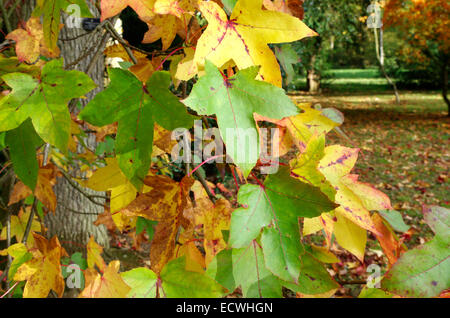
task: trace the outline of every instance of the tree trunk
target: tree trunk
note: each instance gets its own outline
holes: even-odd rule
[[[384,50],[383,33],[383,29],[381,26],[380,31],[380,43],[378,43],[377,28],[374,28],[374,34],[375,42],[376,54],[378,62],[379,62],[380,68],[384,76],[388,82],[393,88],[396,101],[397,105],[398,104],[400,103],[400,99],[397,87],[394,81],[392,81],[390,77],[388,75],[384,67]]]
[[[447,105],[448,109],[448,115],[450,118],[450,102],[448,96],[447,97],[448,91],[448,62],[446,59],[443,63],[442,70],[442,94],[443,98]]]
[[[46,214],[45,222],[48,229],[48,236],[57,235],[63,245],[69,253],[85,250],[85,246],[89,239],[93,235],[97,243],[106,248],[110,247],[107,229],[102,225],[98,227],[93,224],[99,214],[103,212],[103,207],[95,204],[77,190],[64,178],[59,178],[54,190],[56,194],[58,202],[55,214]],[[84,106],[99,92],[104,89],[104,63],[103,52],[107,38],[101,31],[95,31],[86,36],[78,37],[87,32],[82,29],[65,27],[61,31],[59,45],[66,67],[85,72],[89,70],[89,74],[98,87],[87,95],[87,99],[79,99],[80,104]],[[95,149],[96,145],[95,135],[91,135],[84,141],[90,149]],[[79,167],[72,167],[71,175],[80,175]],[[87,1],[95,16],[99,16],[98,10]],[[100,194],[88,189],[82,189],[89,194]],[[90,53],[77,63],[77,59],[86,53]],[[76,107],[72,107],[71,112],[76,112]],[[96,201],[103,204],[102,200],[96,199]],[[63,19],[68,17],[64,14]],[[78,150],[82,151],[80,145]],[[74,106],[75,102],[70,104]]]
[[[99,244],[104,247],[109,247],[109,240],[106,228],[102,225],[98,227],[93,224],[98,214],[103,212],[103,207],[95,204],[85,197],[64,178],[59,178],[54,188],[58,203],[55,213],[50,213],[45,216],[45,224],[48,229],[47,236],[51,237],[57,235],[69,254],[78,251],[83,251],[87,242],[92,235]],[[87,32],[81,29],[65,27],[61,30],[59,46],[66,66],[73,65],[67,69],[76,69],[84,72],[89,68],[91,77],[98,86],[95,90],[89,93],[86,99],[79,100],[82,106],[86,105],[104,86],[104,56],[96,54],[97,50],[102,53],[107,38],[100,32],[93,32],[86,36],[78,37]],[[22,7],[23,19],[28,19],[35,5],[35,0],[30,0]],[[96,148],[95,136],[91,135],[84,141],[91,150]],[[76,64],[72,65],[83,54],[89,50],[89,54]],[[80,172],[76,166],[69,173],[80,176]],[[92,12],[97,16],[99,15],[97,9],[88,2]],[[82,189],[89,194],[96,194],[91,189]],[[98,199],[98,203],[105,203]],[[63,19],[68,18],[64,14]]]
[[[307,85],[309,93],[315,94],[319,92],[320,88],[320,74],[317,73],[314,66],[317,57],[318,56],[314,55],[311,57],[310,68],[307,72]]]

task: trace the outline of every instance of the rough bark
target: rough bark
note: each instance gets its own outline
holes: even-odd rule
[[[93,224],[99,214],[103,212],[103,207],[93,203],[70,184],[66,179],[61,177],[54,189],[58,200],[57,208],[55,214],[47,214],[45,221],[48,231],[48,236],[57,235],[63,245],[69,253],[77,251],[84,250],[89,238],[93,235],[98,244],[106,248],[110,246],[106,228],[102,225],[98,227]],[[75,69],[81,71],[92,70],[88,73],[97,85],[96,89],[88,94],[86,99],[80,99],[79,101],[83,107],[99,92],[104,89],[104,59],[102,55],[96,58],[96,53],[98,49],[103,51],[105,44],[105,40],[103,31],[96,31],[86,36],[78,37],[87,32],[82,29],[74,28],[69,28],[65,26],[61,31],[59,45],[66,67],[70,65],[69,69]],[[96,143],[94,134],[85,139],[85,142],[90,149],[95,149]],[[80,170],[75,165],[69,173],[80,176]],[[99,15],[96,8],[91,6],[92,13],[97,16]],[[89,194],[100,194],[88,189],[82,189]],[[87,56],[74,65],[80,57],[85,55],[88,52]],[[103,203],[102,200],[97,199],[96,201]],[[68,18],[64,14],[63,19]],[[79,151],[83,150],[79,147]]]

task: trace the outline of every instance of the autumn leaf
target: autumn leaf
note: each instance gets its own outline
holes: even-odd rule
[[[20,210],[19,215],[11,215],[11,237],[16,237],[17,242],[22,242],[25,232],[30,215],[31,211],[31,207],[25,212],[24,210]],[[30,231],[30,233],[35,232],[41,232],[41,225],[38,220],[36,215],[32,220]],[[0,240],[6,240],[7,238],[6,227],[3,227],[0,236]],[[32,246],[34,242],[32,235],[28,235],[27,242],[25,243],[29,246]]]
[[[37,182],[36,187],[33,192],[27,185],[20,181],[15,184],[10,198],[9,205],[16,203],[24,199],[33,194],[47,209],[53,212],[56,210],[57,200],[56,196],[53,190],[53,187],[56,183],[56,177],[58,173],[55,165],[50,163],[43,167],[39,167]]]
[[[38,18],[30,18],[25,25],[25,29],[17,29],[7,35],[6,38],[12,40],[16,42],[16,54],[20,62],[35,63],[39,59],[40,55],[43,55],[50,58],[54,58],[60,55],[59,47],[55,47],[53,51],[45,47],[43,27],[40,23]]]
[[[135,188],[122,172],[115,158],[106,158],[106,167],[98,168],[84,185],[87,187],[96,191],[111,191],[110,200],[110,205],[111,217],[121,232],[135,224],[135,218],[131,218],[119,212],[119,211],[125,207],[135,199],[138,192]]]
[[[132,8],[139,16],[143,21],[147,21],[154,16],[153,7],[155,0],[125,0],[121,1],[113,0],[101,0],[101,21],[103,21],[118,14],[128,6]]]
[[[325,155],[320,161],[319,166],[319,170],[326,178],[336,190],[335,202],[341,205],[335,210],[357,225],[376,234],[377,232],[369,213],[369,210],[382,210],[390,208],[390,202],[388,197],[381,192],[366,184],[359,182],[356,175],[349,174],[356,162],[359,149],[352,149],[336,145],[325,147]]]
[[[184,212],[184,217],[192,213],[193,223],[194,226],[203,225],[204,246],[206,257],[206,264],[209,264],[215,255],[228,246],[223,237],[222,230],[229,230],[232,210],[231,204],[228,200],[221,198],[213,204],[205,190],[197,180],[190,189],[194,193],[195,203],[195,207],[191,208],[192,212],[187,209]]]
[[[181,19],[187,15],[193,15],[197,6],[198,0],[156,0],[154,7],[154,12],[160,14],[164,15],[165,14],[169,14],[177,17]],[[184,21],[186,28],[189,21]]]
[[[29,250],[33,257],[33,258],[20,266],[14,276],[15,281],[26,281],[23,293],[23,298],[46,298],[51,290],[55,291],[60,298],[64,291],[64,280],[61,271],[60,258],[68,255],[61,246],[59,241],[56,236],[49,240],[45,239],[43,236],[33,233],[35,244],[35,248]]]
[[[91,236],[89,241],[87,244],[87,263],[88,267],[93,269],[95,265],[96,265],[101,272],[105,272],[106,265],[101,255],[102,251],[103,253],[103,248],[95,242],[95,240],[93,236]]]
[[[240,71],[231,78],[225,79],[213,64],[206,61],[206,74],[197,82],[188,98],[182,102],[202,115],[209,115],[216,114],[221,135],[227,147],[227,153],[243,171],[246,178],[259,159],[260,149],[259,138],[256,138],[257,128],[254,113],[271,118],[278,119],[297,114],[297,109],[282,89],[265,82],[254,80],[258,71],[258,67],[251,67]],[[254,132],[255,137],[252,141],[252,135],[248,136],[249,132]]]
[[[135,200],[122,210],[122,213],[131,216],[140,216],[153,221],[158,221],[155,232],[150,253],[151,268],[155,273],[159,274],[166,263],[172,258],[175,248],[175,239],[180,225],[184,225],[185,229],[188,227],[187,220],[182,216],[183,211],[186,206],[188,192],[194,181],[192,178],[185,177],[179,183],[166,176],[160,175],[145,177],[144,184],[152,189],[144,194],[140,194]]]
[[[275,1],[269,0],[263,0],[263,4],[265,8],[269,10],[282,12],[288,14],[289,14],[300,19],[303,19],[304,12],[303,8],[303,4],[304,0],[273,0]]]
[[[26,246],[22,243],[17,243],[12,245],[6,249],[0,251],[0,256],[5,256],[10,255],[13,259],[8,272],[8,279],[10,279],[11,280],[14,276],[17,270],[23,263],[27,262],[33,258],[32,254],[28,252],[28,250]]]
[[[90,267],[85,272],[85,289],[79,294],[79,298],[125,298],[131,289],[124,281],[119,273],[120,263],[117,259],[109,263],[102,275]]]
[[[234,61],[240,70],[255,65],[261,66],[258,78],[281,87],[281,75],[275,55],[267,45],[269,43],[280,43],[296,41],[308,36],[312,36],[316,34],[305,25],[302,21],[287,14],[274,11],[262,11],[262,0],[239,0],[235,6],[229,20],[226,14],[217,3],[210,1],[203,1],[199,3],[199,9],[204,17],[208,20],[208,26],[197,43],[194,61],[190,74],[195,75],[199,68],[203,68],[205,60],[209,60],[220,68],[230,60]]]
[[[382,248],[384,253],[388,259],[390,265],[393,265],[397,260],[400,255],[405,250],[401,246],[402,244],[389,227],[385,225],[382,217],[379,214],[375,213],[371,216],[374,224],[380,234],[376,236]]]

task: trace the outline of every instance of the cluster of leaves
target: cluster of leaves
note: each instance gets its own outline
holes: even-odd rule
[[[327,264],[339,261],[330,250],[335,241],[363,262],[368,230],[377,237],[392,266],[382,282],[383,289],[400,296],[437,296],[449,286],[448,270],[449,210],[433,207],[426,210],[426,219],[436,234],[436,239],[417,249],[406,252],[401,240],[395,235],[398,215],[393,211],[388,197],[371,186],[360,181],[352,172],[359,150],[336,145],[326,145],[325,135],[343,123],[342,115],[335,109],[316,110],[307,104],[294,104],[281,87],[282,77],[278,62],[268,43],[292,42],[316,34],[299,19],[301,1],[238,0],[234,1],[156,0],[101,1],[101,20],[106,20],[117,15],[127,6],[133,8],[150,29],[146,42],[162,39],[163,48],[169,47],[176,34],[185,38],[184,56],[150,60],[134,51],[136,64],[123,63],[121,68],[109,68],[109,86],[101,92],[76,116],[70,113],[67,105],[72,99],[81,98],[96,86],[83,72],[64,70],[62,59],[42,60],[29,67],[18,61],[34,62],[35,56],[54,54],[59,29],[53,25],[67,1],[38,1],[35,17],[43,15],[43,27],[33,17],[26,26],[37,35],[30,37],[10,35],[16,42],[17,57],[0,58],[0,71],[4,93],[0,99],[0,130],[19,181],[14,187],[9,204],[20,202],[32,194],[35,202],[19,214],[14,226],[17,242],[0,253],[14,257],[7,276],[13,282],[25,281],[23,297],[47,297],[51,290],[62,297],[67,254],[56,236],[48,240],[35,232],[45,232],[35,220],[36,202],[40,202],[44,212],[54,211],[57,203],[52,188],[59,173],[71,180],[73,185],[110,193],[109,205],[98,222],[112,224],[122,233],[134,228],[137,235],[145,228],[151,239],[150,265],[120,273],[120,261],[105,262],[101,255],[103,249],[92,238],[87,245],[87,259],[83,265],[84,285],[79,297],[222,297],[239,289],[244,297],[283,297],[283,287],[301,296],[332,296],[340,286],[327,271]],[[211,193],[214,187],[201,177],[195,181],[188,166],[181,180],[174,178],[170,170],[171,131],[179,127],[191,128],[197,117],[214,118],[233,164],[228,164],[241,181],[235,202]],[[264,165],[259,157],[264,143],[258,142],[256,155],[244,163],[240,161],[239,152],[250,153],[251,149],[241,134],[227,135],[227,129],[259,129],[269,122],[281,132],[272,142],[280,147],[281,168],[264,178],[259,172]],[[104,158],[87,149],[80,154],[87,128],[96,132],[98,140],[104,140],[108,134],[114,144],[111,154]],[[181,101],[169,90],[170,86],[194,78],[198,79],[188,97]],[[307,243],[305,237],[320,231],[324,234],[325,247]],[[70,175],[72,162],[82,162],[87,180]],[[112,46],[104,54],[130,60],[121,47]],[[33,232],[27,241],[23,239],[29,230],[22,228],[27,216]],[[160,70],[166,60],[170,60],[170,72]],[[192,28],[202,32],[200,36],[190,36]],[[419,263],[409,261],[419,256]]]

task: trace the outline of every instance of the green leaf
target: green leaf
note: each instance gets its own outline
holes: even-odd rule
[[[264,262],[264,257],[261,249],[256,241],[252,241],[247,247],[239,249],[225,250],[221,251],[213,260],[210,264],[207,270],[207,274],[212,277],[223,286],[231,293],[238,287],[241,286],[244,297],[255,298],[282,298],[282,287],[279,279],[266,269]]]
[[[293,50],[292,44],[284,44],[275,46],[275,54],[282,67],[286,74],[285,85],[288,85],[293,79],[295,75],[295,71],[294,70],[293,65],[299,63],[300,59],[298,55],[294,49]]]
[[[61,11],[65,11],[70,14],[68,6],[73,4],[78,5],[80,9],[80,13],[82,17],[93,17],[87,5],[85,0],[38,0],[33,15],[38,17],[43,16],[44,39],[47,46],[51,49],[57,48],[56,47],[60,29]]]
[[[38,81],[34,79],[31,75],[20,73],[9,73],[2,76],[2,79],[6,84],[12,88],[12,92],[0,100],[0,120],[1,124],[0,131],[8,131],[16,128],[26,120],[29,115],[25,109],[25,104],[30,101],[30,97],[38,90]]]
[[[259,67],[251,67],[240,71],[232,77],[226,80],[222,76],[218,68],[210,62],[206,61],[205,68],[206,74],[195,84],[191,93],[184,103],[202,115],[217,115],[217,121],[221,135],[227,147],[227,153],[242,170],[246,178],[259,159],[260,148],[256,122],[254,118],[254,113],[274,119],[280,119],[298,114],[298,109],[282,89],[265,82],[255,80]]]
[[[434,239],[417,248],[408,251],[403,254],[386,274],[381,283],[381,287],[386,290],[401,296],[418,298],[431,297],[436,297],[444,290],[450,288],[450,247],[448,243],[446,244],[436,237]]]
[[[80,252],[75,252],[77,253],[72,254],[71,259],[72,263],[75,264],[76,264],[83,270],[87,269],[87,261]]]
[[[366,285],[361,291],[358,297],[359,298],[392,298],[394,295],[388,292],[384,291],[380,289],[374,288],[368,288]]]
[[[222,0],[222,4],[224,5],[224,9],[225,9],[227,14],[230,16],[238,0]]]
[[[126,297],[133,298],[156,298],[156,290],[157,276],[151,269],[140,267],[142,268],[135,268],[129,271],[120,274],[123,279],[127,285],[131,287],[131,289]]]
[[[11,93],[0,101],[0,121],[11,123],[1,130],[7,130],[14,129],[23,122],[26,118],[30,117],[34,127],[39,136],[46,142],[60,149],[63,153],[67,153],[67,149],[70,133],[70,114],[67,105],[71,99],[80,97],[95,88],[95,84],[87,75],[82,72],[76,71],[65,71],[63,68],[63,61],[60,59],[51,61],[44,66],[42,70],[40,81],[33,79],[30,75],[18,73],[13,73],[2,76],[2,79],[13,89]]]
[[[36,147],[42,145],[42,140],[36,133],[29,119],[15,129],[11,130],[6,133],[6,142],[9,147],[10,156],[13,165],[14,171],[21,181],[33,191],[37,183],[39,165],[36,158]]]
[[[24,244],[20,243],[16,243],[16,244],[10,246],[7,250],[8,253],[13,259],[8,273],[8,277],[11,281],[20,266],[26,262],[32,259],[32,254],[28,252],[28,250]]]
[[[323,193],[327,195],[330,200],[334,200],[336,192],[332,185],[328,182],[323,174],[318,170],[319,161],[325,156],[325,134],[321,134],[319,135],[313,135],[308,142],[305,151],[299,154],[297,158],[290,161],[292,172],[296,177],[299,180],[320,188]]]
[[[163,269],[161,273],[162,287],[162,293],[165,297],[172,298],[215,298],[222,297],[224,293],[223,287],[221,286],[210,277],[201,273],[188,271],[185,269],[186,263],[185,257],[180,257],[168,263]]]
[[[249,245],[252,240],[258,237],[262,227],[269,225],[272,221],[273,216],[270,205],[262,187],[250,184],[246,184],[239,189],[238,196],[238,202],[246,207],[239,208],[232,212],[231,220],[229,244],[234,248],[241,248]]]
[[[299,222],[298,217],[315,217],[332,210],[337,206],[332,202],[317,188],[301,182],[290,176],[290,170],[286,167],[280,167],[279,173],[269,176],[264,183],[265,189],[272,211],[274,227],[264,229],[261,241],[263,248],[267,268],[272,271],[275,275],[286,281],[297,283],[302,266],[302,262],[299,256],[306,253],[300,241]]]
[[[2,149],[6,148],[7,144],[6,146],[5,136],[6,138],[6,134],[5,132],[1,132],[0,135],[0,150],[4,150]]]
[[[117,137],[115,145],[118,163],[122,171],[138,190],[142,187],[142,181],[147,174],[150,166],[153,140],[154,121],[170,131],[180,127],[188,128],[192,126],[195,117],[187,114],[185,106],[172,94],[168,88],[170,84],[170,74],[166,72],[155,72],[146,84],[141,83],[131,72],[117,68],[109,69],[111,82],[107,89],[100,93],[84,108],[79,117],[96,126],[103,126],[118,121]]]
[[[325,268],[321,262],[316,259],[310,254],[307,252],[300,256],[300,258],[302,263],[301,268],[300,275],[298,279],[298,283],[296,284],[289,282],[284,282],[284,286],[296,292],[312,295],[317,294],[321,294],[340,287],[340,285],[331,278],[328,272]]]
[[[438,238],[442,240],[445,244],[450,244],[450,209],[442,207],[436,206],[423,207],[423,212],[425,221],[431,228]]]
[[[402,296],[411,297],[436,297],[444,290],[450,287],[450,246],[450,210],[442,207],[434,206],[429,207],[425,206],[423,210],[425,220],[435,233],[435,237],[430,241],[420,247],[410,250],[403,254],[388,272],[382,281],[382,288]]]
[[[407,225],[405,223],[400,212],[399,212],[395,210],[380,210],[379,213],[383,218],[385,220],[391,225],[393,229],[399,232],[407,232],[410,227]]]
[[[149,241],[151,241],[153,239],[154,233],[154,226],[156,226],[158,222],[156,221],[149,220],[145,218],[141,217],[139,217],[137,218],[136,227],[136,234],[138,235],[144,231],[144,229],[149,237]]]

